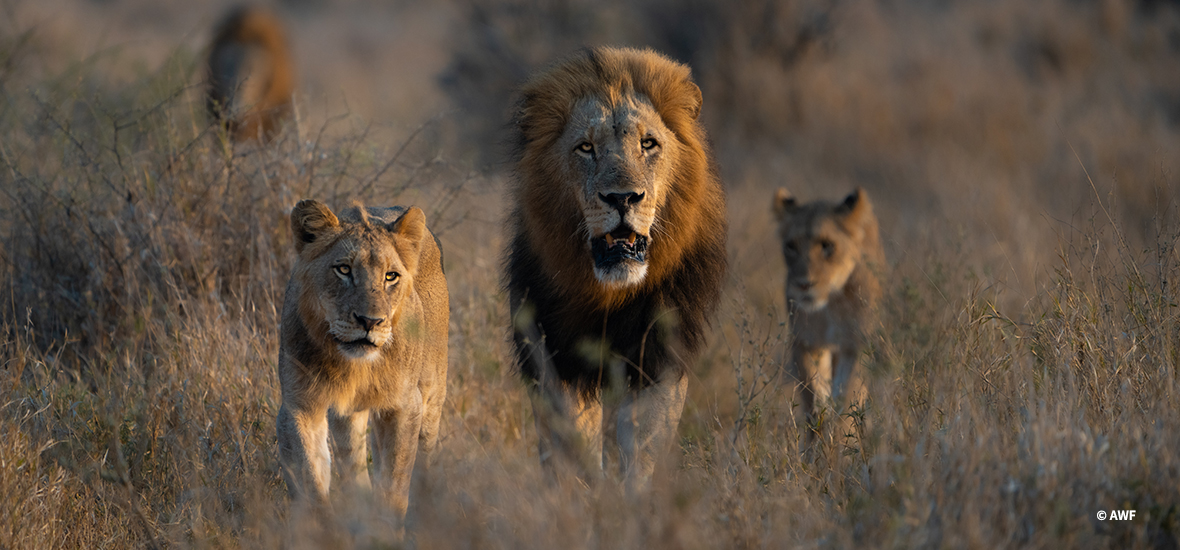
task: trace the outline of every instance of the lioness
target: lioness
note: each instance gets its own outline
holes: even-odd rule
[[[446,387],[448,324],[448,291],[441,263],[441,250],[425,224],[425,216],[419,208],[350,207],[338,217],[326,206],[314,200],[303,200],[291,212],[291,225],[298,257],[284,299],[278,368],[283,402],[276,421],[281,466],[291,495],[322,503],[328,497],[330,464],[334,457],[339,475],[347,485],[369,487],[365,432],[370,427],[374,474],[380,494],[402,518],[406,512],[411,475],[419,450],[426,464],[436,445]],[[330,454],[328,444],[329,428],[335,448]]]
[[[703,343],[707,319],[716,308],[726,270],[726,205],[699,117],[703,97],[691,78],[689,68],[652,51],[603,47],[584,50],[538,74],[524,85],[515,126],[515,180],[511,190],[510,246],[505,264],[518,365],[530,385],[542,461],[552,473],[554,452],[571,459],[593,478],[603,473],[602,389],[618,388],[623,394],[616,421],[622,471],[629,491],[646,487],[659,454],[667,450],[679,422],[687,388],[686,369]]]
[[[792,334],[791,361],[801,386],[804,408],[815,421],[824,406],[831,405],[842,406],[862,403],[864,394],[859,365],[866,332],[875,320],[875,311],[881,292],[875,270],[885,265],[877,221],[867,193],[859,188],[839,203],[819,201],[799,205],[787,190],[780,188],[774,197],[774,209],[787,267],[786,296]]]
[[[252,7],[240,7],[230,12],[217,27],[207,60],[207,110],[212,118],[224,124],[233,139],[239,141],[253,139],[269,140],[277,131],[285,119],[291,117],[294,82],[293,68],[283,26],[277,16],[264,9]]]

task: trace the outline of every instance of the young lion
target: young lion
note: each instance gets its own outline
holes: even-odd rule
[[[207,110],[212,118],[225,124],[233,139],[239,141],[254,139],[269,140],[292,111],[291,98],[294,86],[293,68],[282,23],[274,14],[259,8],[243,7],[232,10],[217,28],[207,61]]]
[[[298,258],[286,291],[281,326],[281,344],[278,368],[282,391],[282,405],[276,422],[282,471],[292,496],[324,503],[329,493],[329,465],[335,459],[337,471],[347,485],[369,487],[365,433],[370,426],[374,473],[379,493],[402,518],[407,509],[410,478],[419,449],[427,463],[436,443],[446,387],[448,316],[448,295],[439,246],[426,227],[424,213],[417,207],[372,208],[354,207],[343,211],[339,219],[325,204],[304,199],[290,213]],[[329,454],[329,428],[335,447]]]
[[[780,188],[774,197],[774,207],[787,268],[786,295],[793,339],[791,358],[797,378],[801,383],[805,409],[814,421],[825,405],[859,404],[864,398],[859,365],[865,335],[875,318],[874,312],[881,294],[880,285],[873,270],[884,264],[884,257],[879,238],[878,223],[866,192],[859,188],[838,204],[822,201],[799,205],[787,190]]]

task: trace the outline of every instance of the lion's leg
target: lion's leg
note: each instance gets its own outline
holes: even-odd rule
[[[617,430],[622,471],[628,492],[632,494],[645,490],[650,483],[656,463],[674,440],[687,394],[688,376],[675,372],[668,372],[654,384],[637,392],[628,393],[618,411]]]
[[[823,407],[829,405],[832,389],[831,354],[827,349],[804,346],[797,343],[793,350],[793,359],[796,369],[796,376],[801,384],[801,393],[804,409],[807,413],[809,422],[813,423],[817,421]],[[815,435],[813,431],[811,438]]]
[[[584,395],[572,386],[559,381],[541,383],[529,392],[533,407],[535,423],[539,438],[538,446],[541,463],[549,475],[553,476],[560,460],[571,463],[590,479],[596,479],[602,476],[602,452],[603,446],[601,401],[597,397]]]
[[[352,488],[370,488],[368,468],[368,447],[366,438],[369,416],[368,411],[357,412],[350,415],[339,415],[332,411],[329,415],[329,425],[333,442],[333,455],[337,473],[345,486]]]
[[[308,498],[319,503],[326,503],[330,480],[330,456],[328,446],[328,427],[326,411],[310,411],[296,410],[284,403],[280,409],[276,423],[281,467],[290,493],[295,498]]]
[[[861,355],[860,350],[853,347],[848,347],[840,351],[833,360],[835,364],[833,376],[833,401],[839,404],[840,412],[847,416],[855,407],[858,411],[863,407],[867,392],[862,378]],[[842,435],[853,433],[855,427],[850,417],[845,416],[844,421],[839,424],[843,431]]]
[[[421,466],[429,466],[437,445],[445,396],[445,381],[439,390],[435,391],[424,400],[423,409],[423,418],[421,430],[419,437],[419,446],[418,450],[420,457],[418,461]]]
[[[860,376],[860,350],[853,348],[846,348],[840,350],[833,360],[834,364],[832,386],[832,400],[844,404],[857,404],[864,396]]]
[[[409,394],[406,402],[393,409],[385,410],[371,416],[371,422],[373,438],[374,471],[375,483],[388,505],[398,514],[399,518],[404,518],[408,507],[409,492],[423,419],[423,404],[421,392],[415,387]]]

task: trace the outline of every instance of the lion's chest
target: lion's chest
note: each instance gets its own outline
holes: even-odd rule
[[[391,408],[404,399],[406,394],[414,385],[411,374],[404,368],[398,368],[399,361],[386,360],[358,361],[349,366],[338,381],[338,385],[331,399],[331,408],[342,414],[366,410]]]
[[[856,344],[860,335],[859,310],[853,302],[840,297],[831,301],[822,310],[811,312],[797,310],[792,313],[793,336],[795,340],[809,347],[840,347]]]

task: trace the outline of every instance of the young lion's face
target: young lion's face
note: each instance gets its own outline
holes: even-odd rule
[[[787,267],[786,295],[788,300],[804,311],[813,312],[824,309],[832,297],[842,292],[850,276],[863,257],[859,239],[863,233],[857,222],[858,206],[867,207],[867,200],[859,190],[839,205],[820,201],[799,205],[783,189],[776,198],[775,209],[779,223],[778,230]]]
[[[391,244],[388,236],[354,230],[326,253],[311,274],[319,290],[316,297],[328,323],[328,332],[334,338],[341,353],[349,358],[370,358],[376,356],[379,349],[389,342],[395,317],[411,277]]]
[[[596,278],[603,283],[614,286],[634,285],[642,281],[646,273],[650,246],[656,236],[652,231],[668,188],[678,152],[679,143],[646,97],[632,93],[618,98],[614,106],[597,97],[585,97],[575,105],[564,133],[556,145],[566,160],[567,182],[571,182],[583,215],[583,224]]]
[[[424,217],[419,209],[412,208],[398,220],[389,223],[365,217],[357,221],[339,221],[333,216],[322,228],[306,222],[331,211],[319,203],[306,207],[304,200],[292,215],[293,226],[303,221],[302,227],[296,227],[296,235],[307,242],[301,246],[300,263],[296,269],[303,282],[300,310],[309,331],[325,325],[330,340],[344,357],[352,359],[373,359],[392,341],[399,309],[412,284],[416,272],[419,244],[425,232]],[[311,213],[313,217],[298,218],[301,208],[307,209],[324,208]]]

